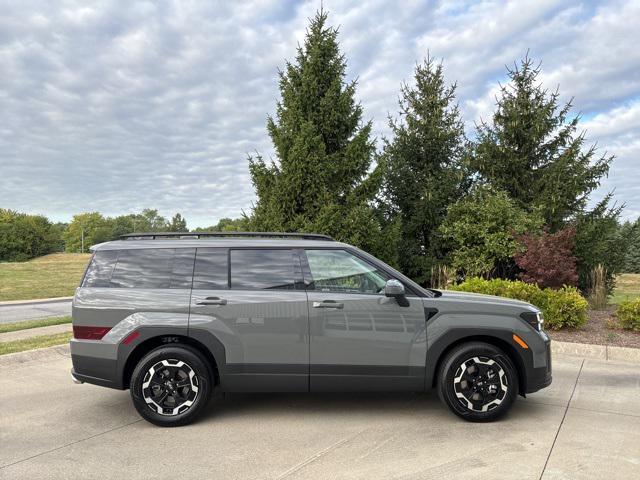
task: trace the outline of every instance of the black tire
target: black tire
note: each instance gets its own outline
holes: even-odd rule
[[[185,345],[175,345],[158,347],[150,352],[141,359],[133,371],[130,384],[130,391],[134,406],[144,419],[156,425],[166,427],[182,426],[194,421],[208,403],[211,396],[213,375],[207,361],[197,350]]]
[[[438,375],[438,393],[441,400],[458,416],[468,421],[477,422],[487,422],[495,420],[504,415],[511,407],[516,397],[519,387],[517,370],[509,357],[500,349],[490,344],[479,342],[469,342],[458,346],[448,353],[441,363]]]

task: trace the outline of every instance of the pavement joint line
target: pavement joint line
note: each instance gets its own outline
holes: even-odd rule
[[[580,407],[576,407],[574,406],[569,408],[572,410],[577,410],[595,413],[599,413],[613,415],[623,416],[636,418],[640,418],[640,415],[636,415],[634,414],[617,412],[606,410],[597,410],[588,408]],[[530,400],[526,400],[530,403],[552,407],[556,407],[561,408],[565,407],[565,405],[561,405]]]
[[[368,429],[365,429],[350,436],[344,438],[317,452],[311,456],[299,463],[290,468],[278,476],[277,476],[275,480],[280,480],[289,476],[295,473],[329,453],[337,448],[342,445],[352,440]]]
[[[109,429],[103,432],[97,433],[88,437],[77,440],[51,449],[11,463],[5,465],[1,465],[0,470],[4,469],[11,466],[28,461],[43,455],[57,451],[62,449],[100,436],[109,433],[143,421],[143,419],[139,419],[129,423]]]
[[[545,472],[551,455],[554,448],[561,429],[563,425],[565,419],[575,392],[584,364],[585,360],[583,359],[578,373],[576,378],[572,392],[564,412],[562,419],[558,428],[547,457],[541,473],[539,479],[542,480],[543,476]]]

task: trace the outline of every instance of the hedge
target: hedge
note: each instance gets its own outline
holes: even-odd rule
[[[640,298],[624,301],[620,303],[617,309],[616,314],[621,325],[625,329],[636,331],[640,331]]]
[[[480,278],[472,278],[458,285],[451,287],[452,290],[492,295],[516,299],[533,304],[542,311],[546,327],[556,330],[563,328],[578,328],[585,324],[587,320],[588,302],[582,296],[576,288],[567,286],[556,290],[549,288],[541,289],[536,285],[523,282],[498,279],[487,280]]]

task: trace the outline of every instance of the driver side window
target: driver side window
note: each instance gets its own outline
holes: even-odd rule
[[[378,269],[374,266],[344,250],[305,250],[313,281],[310,288],[316,291],[328,292],[380,294],[384,291],[385,284],[389,277],[386,273]]]

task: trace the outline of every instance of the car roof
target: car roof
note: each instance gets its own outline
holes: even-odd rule
[[[101,243],[91,247],[91,251],[134,249],[157,248],[204,248],[208,247],[239,248],[245,247],[304,248],[346,248],[351,246],[342,242],[323,240],[315,240],[300,238],[258,238],[214,237],[208,238],[172,238],[150,239],[135,239],[119,240]]]

